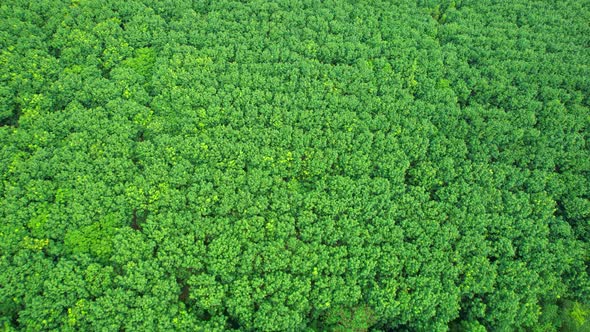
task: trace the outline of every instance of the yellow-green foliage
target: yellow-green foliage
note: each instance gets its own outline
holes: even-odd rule
[[[64,248],[74,254],[80,254],[82,253],[95,255],[97,258],[104,259],[109,259],[113,246],[112,241],[117,229],[117,225],[118,221],[111,215],[107,215],[97,222],[66,232],[64,240]]]
[[[589,306],[577,301],[567,302],[563,309],[564,309],[562,331],[571,332],[581,332],[590,331],[590,306]]]

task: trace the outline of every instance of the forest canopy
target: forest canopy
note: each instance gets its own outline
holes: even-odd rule
[[[590,0],[437,0],[359,1],[283,0],[272,1],[136,0],[2,0],[0,10],[0,328],[11,331],[588,331],[590,323]]]

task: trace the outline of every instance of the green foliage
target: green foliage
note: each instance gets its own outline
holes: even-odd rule
[[[564,307],[563,318],[562,316],[563,321],[562,330],[565,331],[577,332],[586,331],[590,328],[590,306],[584,304],[576,301],[572,302],[567,302]]]
[[[346,2],[342,1],[220,1],[8,0],[0,2],[0,326],[9,331],[170,331],[583,331],[588,329],[590,288],[590,108],[589,1],[544,1],[439,0]]]
[[[109,259],[112,252],[112,239],[116,232],[118,222],[115,215],[107,215],[101,220],[92,224],[75,229],[66,233],[64,239],[64,248],[72,254],[91,254],[100,259]]]
[[[368,331],[369,328],[377,322],[373,310],[366,306],[362,307],[346,308],[334,308],[329,310],[324,323],[328,325],[332,331],[353,331],[357,332]]]
[[[128,66],[138,73],[147,78],[152,72],[156,58],[155,51],[151,48],[140,48],[135,50],[135,57],[124,60],[123,64]]]

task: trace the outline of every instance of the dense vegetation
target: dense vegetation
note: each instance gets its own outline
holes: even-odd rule
[[[248,1],[2,0],[0,6],[0,323],[5,330],[105,331],[228,330],[255,331],[547,331],[587,329],[590,309],[590,4],[589,0],[329,1],[312,0]]]

